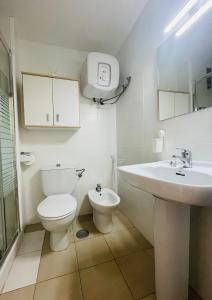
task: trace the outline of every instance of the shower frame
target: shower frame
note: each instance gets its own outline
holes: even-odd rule
[[[21,230],[20,225],[19,205],[18,192],[17,178],[16,155],[16,146],[15,125],[15,121],[14,102],[13,85],[12,62],[12,52],[8,46],[1,32],[0,33],[0,45],[1,43],[4,49],[5,49],[8,56],[8,66],[9,72],[8,77],[9,83],[9,87],[8,104],[10,100],[12,103],[12,107],[13,111],[12,112],[13,125],[14,139],[13,137],[14,149],[13,154],[14,162],[13,166],[14,168],[14,172],[16,176],[15,183],[15,187],[14,192],[15,196],[16,218],[16,222],[17,228],[15,233],[10,243],[7,243],[7,231],[6,222],[5,199],[3,189],[2,170],[2,156],[1,151],[0,152],[0,214],[2,217],[2,224],[4,227],[4,233],[3,231],[4,237],[3,236],[4,244],[4,252],[0,254],[0,267],[2,266],[7,256],[14,244]],[[1,138],[0,140],[0,150],[1,150]],[[0,128],[1,130],[1,126],[0,124]]]

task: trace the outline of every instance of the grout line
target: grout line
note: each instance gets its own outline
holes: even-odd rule
[[[41,252],[42,250],[42,248],[37,250],[32,250],[28,252],[20,253],[22,254],[17,254],[16,257],[24,256],[31,253],[37,252]]]
[[[82,281],[79,268],[79,263],[77,251],[76,247],[76,243],[74,243],[76,255],[77,264],[78,268],[78,272],[80,283],[81,292],[82,296],[82,299],[85,299],[83,291],[82,282]]]
[[[13,290],[8,291],[4,293],[1,293],[0,296],[1,299],[1,296],[6,295],[19,290],[24,289],[31,286],[35,286],[35,283],[31,284],[29,284],[29,285],[17,288]]]
[[[75,239],[74,225],[72,222],[72,226],[70,231],[72,231],[73,235],[73,242],[70,243],[74,245],[74,246],[76,254],[77,270],[72,271],[74,272],[67,273],[50,278],[37,282],[41,261],[41,257],[40,259],[37,276],[33,297],[34,300],[37,285],[40,283],[52,280],[56,278],[57,278],[69,275],[69,274],[78,273],[80,282],[80,286],[82,295],[82,298],[85,299],[83,291],[81,274],[79,273],[84,270],[92,268],[98,265],[104,264],[109,262],[114,261],[120,271],[123,278],[134,300],[131,290],[128,285],[116,261],[117,258],[119,258],[119,257],[115,257],[110,247],[107,242],[106,238],[107,234],[102,234],[97,233],[97,236],[95,236],[88,238],[80,240]],[[113,258],[109,260],[87,267],[80,269],[79,266],[78,253],[77,255],[76,243],[88,240],[91,240],[99,237],[103,237],[106,243]],[[134,228],[134,225],[125,228],[119,229],[111,233],[116,233],[120,231],[125,231],[130,229],[128,228]],[[141,249],[137,251],[126,255],[120,256],[122,257],[130,255],[137,252],[144,251]],[[41,256],[42,256],[43,245],[42,245],[41,252]],[[44,234],[43,244],[45,240],[45,236]],[[45,233],[46,234],[47,230]]]
[[[152,294],[149,294],[141,298],[140,300],[144,300],[148,297],[157,295],[154,293],[150,293]]]
[[[87,267],[84,267],[81,269],[78,270],[81,271],[89,269],[95,267],[99,265],[103,265],[102,264],[110,262],[115,260],[113,257],[112,258],[100,263],[95,264]]]
[[[135,298],[129,285],[128,284],[128,283],[123,274],[119,266],[116,261],[115,259],[116,266],[118,267],[118,268],[122,276],[122,278],[123,278],[125,283],[128,288],[133,299],[136,300],[136,298]]]
[[[40,281],[36,282],[35,286],[36,284],[36,286],[40,284],[41,283],[45,282],[58,278],[65,276],[71,275],[72,274],[80,272],[78,271],[80,270],[75,270],[75,271],[68,273],[63,274],[55,276],[55,277],[50,278]]]
[[[36,282],[35,285],[33,295],[33,300],[35,299],[35,295],[36,287]]]
[[[45,239],[45,237],[47,232],[48,231],[44,230],[43,242],[41,248],[40,253],[41,251],[40,255],[40,259],[38,268],[37,273],[35,285],[33,296],[33,300],[35,299],[35,294],[37,283],[39,273],[41,261],[43,247]]]
[[[141,252],[147,252],[145,251],[149,250],[153,248],[145,248],[147,249],[139,248],[141,249],[131,251],[130,253],[117,256],[114,255],[112,251],[112,250],[107,242],[106,238],[105,240],[106,242],[111,251],[112,254],[115,260],[119,259],[120,258],[129,256],[133,254],[135,254]],[[151,257],[151,255],[147,253],[150,257]]]
[[[104,239],[112,255],[115,261],[115,257],[112,251],[112,250],[109,245],[105,237],[104,235]]]
[[[44,282],[52,280],[58,278],[65,276],[70,275],[74,273],[80,273],[81,271],[89,269],[94,267],[100,265],[110,262],[115,261],[115,260],[113,257],[111,260],[99,263],[100,264],[91,265],[93,266],[85,267],[86,268],[76,270],[72,272],[67,273],[60,275],[58,275],[54,277],[43,280],[35,283],[35,285],[37,285]]]
[[[124,280],[124,281],[126,284],[131,294],[133,299],[136,300],[137,300],[133,295],[132,291],[129,285],[128,284],[127,280],[125,278],[123,273],[122,272],[122,271],[117,262],[117,259],[128,256],[133,255],[140,252],[144,252],[152,248],[148,248],[146,249],[141,249],[137,251],[134,251],[125,255],[120,255],[122,256],[115,257],[113,253],[112,254],[114,258],[114,260]],[[111,251],[112,253],[112,251],[105,237],[104,235],[104,237],[106,242],[108,246]],[[144,298],[145,300],[145,297],[149,297],[150,295],[154,295],[154,293],[152,293],[150,294],[145,296]],[[143,299],[142,297],[141,299]]]
[[[124,279],[124,281],[126,284],[131,295],[133,299],[135,299],[130,288],[123,275],[121,271],[119,266],[118,265],[114,256],[113,253],[112,254],[114,258],[115,263],[119,270],[121,274],[123,279]],[[106,240],[105,238],[105,240],[109,248],[110,249],[109,245]],[[112,253],[112,250],[111,251]]]

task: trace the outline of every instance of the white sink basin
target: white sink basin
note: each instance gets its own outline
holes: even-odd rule
[[[180,202],[185,204],[203,206],[208,206],[212,205],[212,163],[202,162],[193,162],[192,168],[187,168],[173,167],[166,161],[159,162],[126,166],[120,167],[118,168],[124,180],[126,180],[129,184],[152,194],[157,197],[167,200]]]
[[[189,247],[190,225],[190,205],[208,206],[212,206],[212,163],[202,162],[193,162],[193,167],[188,169],[170,166],[168,161],[159,162],[119,167],[118,169],[122,178],[131,185],[152,194],[155,198],[154,240],[155,254],[155,266],[156,288],[157,300],[188,300],[189,271]]]

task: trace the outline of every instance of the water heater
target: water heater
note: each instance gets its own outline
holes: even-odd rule
[[[81,72],[80,85],[82,94],[87,98],[92,99],[103,99],[108,97],[112,95],[119,86],[119,64],[116,58],[108,54],[95,52],[88,53],[88,55],[83,65]]]

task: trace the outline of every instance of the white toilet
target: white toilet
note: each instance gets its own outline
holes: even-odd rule
[[[88,194],[91,206],[93,207],[93,221],[96,227],[99,231],[103,233],[107,233],[111,232],[113,224],[112,221],[112,214],[115,209],[119,204],[120,202],[120,198],[116,193],[111,190],[107,188],[104,188],[100,190],[99,191],[94,189],[93,190],[89,190]]]
[[[75,187],[76,183],[76,171],[74,167],[66,165],[62,165],[58,164],[58,165],[51,166],[41,169],[41,173],[43,192],[47,197],[38,205],[37,209],[38,215],[41,220],[43,226],[46,230],[50,232],[50,246],[51,250],[55,251],[59,251],[63,250],[67,248],[70,242],[70,235],[69,228],[75,217],[77,205],[76,199],[71,195]]]

